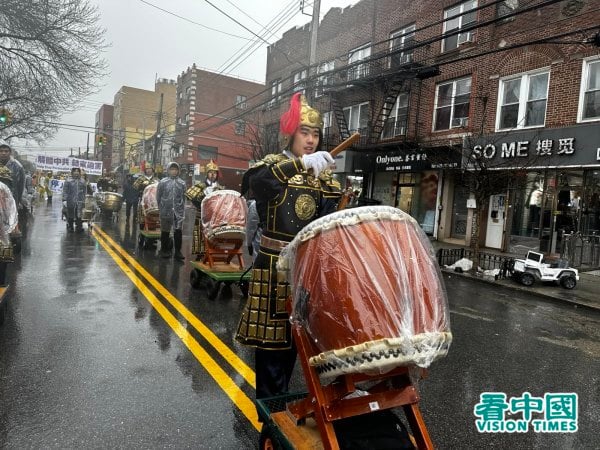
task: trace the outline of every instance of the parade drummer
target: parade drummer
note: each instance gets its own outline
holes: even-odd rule
[[[341,194],[339,183],[333,180],[330,166],[334,164],[333,158],[326,152],[321,150],[323,121],[319,112],[308,105],[304,97],[297,93],[291,98],[289,110],[281,116],[280,129],[288,142],[283,153],[268,155],[244,174],[255,199],[262,233],[258,255],[254,263],[248,298],[238,327],[236,339],[246,345],[255,346],[256,398],[264,398],[286,393],[295,362],[296,352],[292,341],[289,315],[286,310],[286,301],[290,292],[289,286],[285,281],[278,279],[275,266],[281,249],[305,226],[317,218],[335,211]]]
[[[133,213],[134,221],[137,217],[138,204],[140,199],[141,193],[135,187],[133,176],[134,175],[128,174],[123,185],[123,197],[126,203],[126,222],[130,221],[131,212],[133,208]]]
[[[184,260],[185,258],[181,252],[182,242],[182,229],[184,218],[186,183],[179,177],[180,169],[179,165],[175,162],[170,162],[167,169],[168,176],[162,179],[158,184],[156,196],[160,214],[161,244],[160,256],[165,259],[170,257],[169,245],[171,228],[173,228],[174,258],[178,260]]]
[[[75,221],[77,231],[83,231],[82,222],[82,217],[87,189],[87,185],[85,181],[81,176],[81,170],[77,167],[73,167],[71,170],[71,178],[64,182],[62,198],[63,202],[63,207],[66,208],[67,227],[68,231],[74,231],[74,223]]]
[[[216,190],[223,189],[225,187],[218,183],[218,175],[219,167],[212,159],[206,166],[206,178],[203,182],[197,183],[186,191],[186,197],[193,203],[196,208],[196,215],[194,225],[192,244],[192,255],[198,255],[198,260],[204,252],[204,249],[202,237],[201,216],[201,203],[204,197]]]

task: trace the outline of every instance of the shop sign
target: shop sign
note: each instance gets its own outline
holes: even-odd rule
[[[504,134],[499,133],[478,139],[471,147],[472,157],[488,162],[488,168],[546,168],[566,166],[597,166],[600,161],[600,149],[597,149],[600,136],[598,124],[583,124],[575,126],[553,129],[537,129],[516,131]]]
[[[459,168],[461,156],[460,152],[449,148],[422,148],[424,149],[402,150],[395,149],[384,153],[380,152],[375,153],[361,154],[355,167],[355,171],[396,172],[415,172],[435,169],[452,168]]]

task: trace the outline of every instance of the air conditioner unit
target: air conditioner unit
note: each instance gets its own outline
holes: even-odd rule
[[[464,127],[468,126],[468,117],[463,117],[459,118],[454,118],[452,122],[452,126],[455,127]]]
[[[458,45],[475,42],[474,41],[474,37],[472,33],[470,32],[466,32],[468,33],[462,33],[458,35]]]

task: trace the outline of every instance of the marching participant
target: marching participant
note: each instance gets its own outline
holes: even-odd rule
[[[25,189],[25,172],[21,163],[12,156],[12,148],[6,144],[2,144],[0,147],[0,165],[6,167],[11,171],[12,177],[12,185],[11,189],[17,208],[19,208],[22,196]]]
[[[197,260],[199,260],[204,252],[204,245],[202,237],[201,222],[201,207],[202,199],[207,195],[218,189],[224,189],[224,186],[220,185],[218,181],[218,171],[219,169],[216,163],[211,159],[209,163],[206,166],[207,175],[205,181],[196,184],[186,191],[186,198],[192,202],[196,208],[196,213],[194,225],[192,244],[192,255],[197,255]]]
[[[85,203],[85,199],[87,191],[87,185],[85,180],[81,176],[81,170],[77,167],[71,168],[71,178],[64,182],[62,195],[63,205],[66,209],[67,225],[68,231],[74,231],[74,221],[78,232],[83,231],[82,222],[82,216]]]
[[[163,258],[169,258],[172,253],[168,250],[170,239],[170,233],[172,227],[173,233],[174,251],[173,255],[174,259],[181,261],[185,259],[181,252],[182,242],[182,228],[184,219],[185,201],[185,182],[179,177],[180,167],[175,161],[168,164],[168,176],[162,179],[158,184],[156,196],[160,214],[161,243],[160,256]]]
[[[286,300],[289,294],[289,284],[277,279],[276,265],[281,249],[305,226],[317,218],[335,211],[341,194],[339,183],[333,180],[329,167],[334,164],[333,158],[321,148],[323,122],[320,113],[308,105],[304,97],[297,93],[291,98],[289,110],[281,116],[280,129],[289,142],[282,153],[269,155],[245,173],[245,178],[254,195],[262,232],[259,251],[254,264],[248,298],[238,327],[236,339],[246,345],[255,346],[256,398],[270,397],[286,393],[296,358],[296,351],[293,346],[289,316],[286,310]]]

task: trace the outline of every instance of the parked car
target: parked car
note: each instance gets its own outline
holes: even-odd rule
[[[536,280],[543,281],[557,281],[564,289],[571,289],[575,288],[579,279],[578,270],[573,268],[568,267],[568,260],[560,259],[555,262],[549,263],[544,262],[544,254],[529,250],[525,259],[516,259],[514,263],[513,276],[525,286],[532,286]]]

